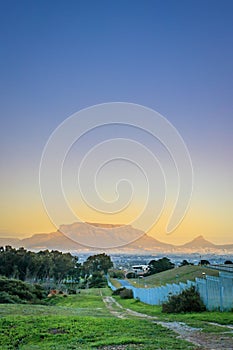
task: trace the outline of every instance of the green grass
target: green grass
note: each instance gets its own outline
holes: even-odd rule
[[[65,297],[59,296],[48,300],[49,306],[32,305],[0,304],[0,349],[5,350],[17,349],[22,350],[44,349],[48,350],[79,349],[98,349],[105,345],[112,345],[127,344],[128,349],[170,349],[194,349],[189,343],[176,338],[174,333],[164,328],[149,321],[135,318],[123,319],[119,319],[114,317],[104,305],[99,289],[84,290],[79,294],[72,296]],[[110,295],[111,291],[107,288],[101,290],[103,295]]]
[[[180,349],[187,350],[196,348],[188,343],[178,338],[176,334],[150,320],[137,318],[131,316],[126,319],[120,319],[113,316],[106,307],[102,300],[102,295],[107,296],[112,294],[109,288],[101,289],[101,294],[99,289],[82,290],[80,294],[66,297],[58,296],[47,301],[48,305],[8,304],[0,304],[0,349],[5,350],[44,350],[99,349],[107,345],[126,345],[128,349]],[[149,315],[156,316],[159,321],[176,321],[183,322],[196,328],[202,328],[204,332],[216,334],[229,331],[228,327],[221,327],[207,323],[214,322],[224,325],[233,324],[233,313],[209,312],[177,315],[173,314],[163,314],[159,306],[147,305],[133,299],[125,300],[116,297],[117,301],[124,307]],[[117,309],[117,304],[112,307]]]
[[[51,315],[64,316],[76,315],[81,316],[110,316],[108,311],[105,306],[100,295],[100,289],[92,289],[90,290],[82,290],[80,294],[64,297],[60,295],[47,299],[46,302],[48,306],[41,305],[21,304],[0,304],[0,316],[20,315],[31,316],[42,315],[47,316]],[[105,288],[102,292],[105,295],[110,295],[111,293],[110,289]]]
[[[116,299],[124,308],[128,308],[137,312],[152,316],[157,317],[158,320],[170,322],[176,321],[177,322],[183,322],[192,327],[197,328],[201,328],[205,332],[220,333],[225,332],[229,332],[229,329],[227,328],[209,324],[209,323],[216,323],[220,325],[233,325],[233,312],[209,312],[209,311],[198,313],[174,314],[168,314],[162,313],[162,306],[153,305],[148,305],[133,299],[121,299],[117,295]]]
[[[114,278],[110,278],[110,282],[113,283],[111,284],[117,288],[120,288],[121,287],[121,283],[116,279]]]
[[[104,304],[101,297],[100,296],[101,291],[100,289],[96,289],[92,288],[94,289],[90,289],[82,290],[81,289],[80,294],[72,295],[66,297],[58,295],[54,297],[50,298],[47,299],[48,304],[51,305],[63,306],[67,307],[78,308],[81,306],[82,308],[86,308],[90,307],[95,308],[102,307],[105,305]],[[106,293],[111,294],[111,292],[109,288],[104,289],[106,288],[102,289],[102,294],[106,295]]]
[[[148,349],[189,349],[193,348],[185,342],[177,339],[173,336],[173,333],[160,326],[144,320],[132,319],[103,318],[87,317],[55,317],[49,316],[43,317],[34,317],[20,316],[16,318],[8,317],[0,320],[2,332],[0,343],[1,349],[20,349],[24,350],[39,349],[88,349],[100,347],[104,345],[119,344],[138,344],[137,348]]]
[[[144,287],[145,284],[149,287],[164,285],[167,283],[177,283],[181,282],[186,283],[187,280],[194,281],[196,277],[201,278],[203,278],[203,272],[207,275],[214,276],[218,276],[219,272],[216,270],[204,267],[188,265],[189,266],[185,266],[176,268],[159,273],[143,278],[143,281],[137,282],[139,281],[135,279],[129,280],[134,286],[140,287]]]

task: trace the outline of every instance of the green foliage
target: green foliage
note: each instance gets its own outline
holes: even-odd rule
[[[76,289],[69,288],[67,291],[69,295],[72,295],[77,294],[77,293]]]
[[[126,288],[123,290],[121,290],[119,296],[120,294],[120,298],[125,299],[133,299],[133,291],[130,289],[126,289]]]
[[[175,337],[173,332],[166,329],[159,325],[139,319],[119,319],[109,315],[109,317],[75,316],[49,316],[39,315],[31,317],[31,316],[20,316],[16,317],[12,316],[4,317],[0,319],[0,346],[1,350],[11,350],[15,349],[30,350],[34,349],[47,350],[72,350],[76,349],[85,350],[107,348],[142,349],[151,350],[162,349],[171,350],[176,349],[184,350],[193,348],[189,343]]]
[[[192,287],[188,289],[183,291],[178,295],[174,295],[170,296],[168,302],[162,304],[162,312],[169,313],[201,312],[206,310],[205,306],[202,301],[199,294],[193,285]]]
[[[115,269],[111,269],[109,270],[108,271],[109,277],[111,278],[124,279],[125,274],[124,273],[122,270]]]
[[[201,261],[200,259],[199,265],[203,266],[204,265],[210,265],[210,262],[208,260],[202,259]]]
[[[112,292],[112,295],[120,295],[120,292],[126,289],[125,287],[122,287],[118,288]]]
[[[151,260],[149,263],[149,274],[153,274],[157,273],[171,269],[173,269],[175,266],[170,260],[169,258],[165,257],[162,258],[157,260]]]
[[[98,272],[94,272],[88,279],[88,287],[91,288],[102,288],[107,286],[107,282],[106,278],[103,274],[103,273]]]
[[[233,264],[233,262],[231,260],[227,260],[223,263],[226,264],[231,264],[229,265]]]
[[[127,273],[126,276],[127,279],[132,279],[137,277],[137,274],[135,272],[131,272],[131,271]]]
[[[83,263],[82,271],[83,275],[91,275],[94,273],[98,272],[102,272],[105,274],[107,274],[109,268],[113,267],[113,264],[110,257],[104,253],[103,254],[99,254],[91,256],[89,256],[87,260]]]
[[[192,265],[194,264],[189,262],[185,259],[180,263],[180,267],[185,266]]]
[[[31,285],[26,283],[19,280],[9,279],[2,277],[0,279],[0,303],[40,303],[42,299],[46,296],[45,292],[41,286],[37,285]]]
[[[41,251],[37,253],[29,251],[23,248],[15,249],[10,246],[6,246],[5,249],[1,246],[0,251],[0,275],[10,278],[16,278],[22,280],[45,281],[52,278],[54,281],[59,282],[66,278],[70,278],[73,280],[78,280],[80,273],[80,264],[78,264],[78,258],[68,253],[64,253],[57,251]]]

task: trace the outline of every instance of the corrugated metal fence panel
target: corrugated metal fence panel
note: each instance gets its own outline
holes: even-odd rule
[[[206,307],[207,307],[208,303],[208,296],[207,291],[206,280],[204,279],[196,278],[196,283],[198,291],[202,300]]]
[[[233,307],[233,274],[225,272],[220,272],[220,277],[206,276],[206,280],[202,279],[196,278],[197,287],[201,297],[204,303],[208,310],[214,310],[218,309],[222,311],[230,311]]]
[[[218,277],[210,276],[206,276],[207,297],[208,299],[208,309],[211,310],[220,309],[221,305],[220,294],[220,286],[219,279]]]
[[[220,294],[221,292],[222,302],[221,307],[223,311],[233,309],[233,275],[229,273],[220,273],[220,279],[221,287]]]
[[[123,286],[133,290],[134,297],[147,304],[154,305],[160,305],[164,302],[167,301],[170,295],[179,294],[184,290],[189,288],[192,286],[196,286],[204,303],[208,310],[213,310],[217,309],[224,310],[231,310],[233,307],[233,274],[225,272],[221,272],[220,277],[208,276],[207,274],[206,279],[196,278],[196,282],[188,281],[184,283],[175,284],[177,283],[169,284],[163,286],[151,288],[137,288],[132,286],[129,282],[124,280],[120,280]],[[116,290],[116,287],[113,286],[109,280],[108,284],[112,290]]]

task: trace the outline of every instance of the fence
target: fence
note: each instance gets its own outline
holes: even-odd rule
[[[147,304],[154,305],[161,305],[162,303],[167,301],[170,295],[180,294],[183,290],[187,289],[192,286],[196,286],[205,305],[207,309],[211,311],[213,310],[228,311],[233,309],[233,274],[228,272],[219,272],[219,277],[209,276],[207,274],[205,279],[196,278],[196,282],[187,281],[186,283],[172,284],[167,284],[164,286],[152,288],[137,288],[133,286],[126,280],[118,280],[121,284],[123,286],[133,291],[134,298],[139,300]],[[118,289],[108,280],[108,286],[113,290]]]
[[[202,299],[205,305],[208,310],[213,310],[228,311],[233,309],[233,274],[226,272],[219,272],[219,277],[215,277],[206,275],[206,279],[202,279],[196,278],[196,285]]]
[[[231,264],[227,265],[229,264],[223,264],[225,265],[221,264],[221,265],[219,264],[217,265],[208,265],[204,266],[207,268],[214,269],[221,271],[223,271],[233,273],[233,265]]]
[[[133,293],[135,299],[138,299],[143,302],[147,304],[154,305],[161,305],[162,303],[167,301],[169,296],[175,294],[179,294],[184,290],[189,288],[193,285],[195,285],[195,282],[187,281],[187,283],[171,284],[167,284],[164,286],[152,288],[137,288],[133,286],[128,282],[124,280],[118,280],[121,284],[123,286],[129,289],[132,289]],[[117,289],[108,279],[108,285],[112,290],[116,290]]]

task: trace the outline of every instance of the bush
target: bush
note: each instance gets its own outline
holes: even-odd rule
[[[77,293],[76,290],[76,289],[69,288],[67,292],[68,292],[69,295],[72,295],[73,293],[73,295]]]
[[[132,299],[133,297],[133,291],[130,289],[125,289],[121,291],[120,292],[120,297],[123,299]]]
[[[102,273],[98,272],[94,272],[91,277],[88,278],[88,284],[89,288],[103,288],[107,286],[107,282],[106,278]]]
[[[137,274],[134,272],[129,272],[126,274],[126,278],[131,279],[137,278]]]
[[[44,296],[44,291],[42,287],[38,285],[31,285],[26,283],[19,280],[12,279],[8,279],[4,277],[0,277],[0,303],[24,303],[28,302],[33,303],[40,303],[41,300]]]
[[[121,287],[112,292],[112,295],[120,295],[120,292],[126,289],[125,287]]]
[[[205,306],[202,301],[198,292],[193,285],[192,287],[188,289],[183,291],[178,295],[173,295],[169,297],[168,302],[162,304],[162,312],[169,313],[175,313],[196,312],[201,312],[206,310]]]
[[[125,275],[123,271],[121,270],[115,269],[112,269],[108,270],[108,273],[111,278],[113,278],[124,279]]]

